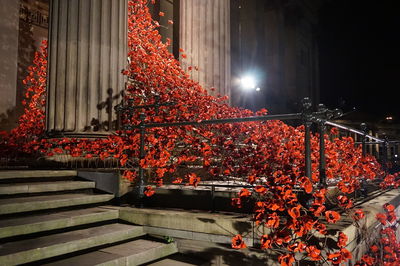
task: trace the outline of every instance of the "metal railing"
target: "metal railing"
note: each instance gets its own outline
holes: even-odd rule
[[[301,120],[305,128],[304,154],[305,166],[305,175],[310,178],[312,174],[311,159],[311,128],[313,124],[317,124],[319,135],[319,142],[320,146],[319,153],[319,187],[327,187],[326,175],[325,140],[326,128],[327,124],[362,136],[362,155],[366,156],[366,145],[371,144],[366,139],[374,140],[373,144],[382,143],[387,146],[387,141],[375,137],[367,133],[365,124],[361,124],[361,130],[356,129],[329,121],[340,117],[344,114],[339,109],[329,110],[323,104],[319,104],[317,111],[312,111],[312,106],[310,98],[304,98],[302,102],[302,109],[300,113],[269,115],[255,116],[236,118],[213,119],[209,120],[193,121],[186,121],[163,123],[146,123],[146,114],[142,111],[139,115],[139,124],[135,125],[128,124],[121,127],[126,130],[139,130],[140,140],[139,159],[144,159],[146,155],[145,150],[145,141],[146,129],[165,127],[194,126],[199,126],[232,123],[240,123],[260,121],[281,120]],[[161,106],[172,106],[176,104],[172,102],[160,103],[160,98],[156,96],[153,104],[140,105],[136,106],[125,106],[120,104],[114,108],[120,118],[123,113],[127,112],[131,115],[137,110],[154,109],[157,116]],[[139,176],[138,192],[139,198],[143,200],[145,184],[144,170],[139,163],[138,178]],[[216,185],[205,185],[211,187],[212,194],[213,199]]]

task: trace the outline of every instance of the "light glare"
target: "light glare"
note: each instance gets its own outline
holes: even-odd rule
[[[249,76],[248,76],[241,78],[241,86],[245,89],[255,89],[256,87],[255,81],[253,77]]]

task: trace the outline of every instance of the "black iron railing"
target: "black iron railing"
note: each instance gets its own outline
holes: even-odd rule
[[[311,129],[313,124],[317,126],[319,134],[319,142],[320,146],[319,155],[319,174],[320,178],[319,183],[320,187],[327,187],[326,174],[325,139],[326,129],[327,125],[351,132],[362,136],[362,143],[357,143],[362,145],[363,156],[366,156],[366,145],[379,143],[383,145],[388,145],[388,141],[377,138],[371,135],[367,134],[367,128],[365,124],[361,124],[361,130],[356,129],[329,121],[340,117],[344,114],[338,109],[331,110],[327,108],[322,104],[319,105],[317,111],[313,111],[310,98],[304,98],[302,102],[302,109],[300,113],[270,115],[235,118],[214,119],[198,121],[189,121],[162,123],[146,123],[146,114],[142,111],[139,115],[139,124],[135,125],[124,125],[122,129],[129,130],[139,130],[140,138],[140,144],[139,159],[144,159],[146,155],[145,152],[145,141],[146,129],[165,127],[194,126],[200,126],[217,124],[236,123],[241,123],[259,121],[282,120],[300,120],[303,124],[305,128],[304,154],[305,164],[305,175],[311,177],[312,173],[311,160]],[[154,103],[150,104],[134,106],[129,105],[125,106],[121,104],[115,107],[119,117],[124,113],[128,112],[131,116],[135,111],[154,108],[156,116],[161,106],[172,106],[176,104],[172,102],[160,103],[160,97],[155,96]],[[144,170],[139,163],[138,178],[139,176],[138,189],[139,198],[143,199],[145,185]],[[215,187],[219,185],[206,185],[212,188],[212,197],[214,197]],[[220,185],[224,187],[231,187],[231,185]],[[367,142],[366,139],[372,140],[375,142]]]

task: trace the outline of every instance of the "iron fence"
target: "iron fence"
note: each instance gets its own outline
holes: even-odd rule
[[[136,106],[120,104],[114,108],[118,113],[118,117],[127,112],[129,115],[133,115],[137,110],[142,110],[139,114],[139,124],[135,125],[129,124],[121,126],[125,130],[139,130],[140,140],[139,159],[144,159],[146,155],[145,148],[145,137],[148,129],[164,127],[199,126],[232,123],[240,123],[260,121],[281,120],[300,120],[305,129],[304,144],[305,175],[311,177],[312,171],[311,162],[311,127],[316,124],[319,135],[319,187],[327,187],[326,172],[325,143],[325,137],[327,125],[360,135],[362,139],[361,143],[356,143],[362,145],[362,155],[366,157],[366,146],[372,143],[376,145],[377,143],[386,147],[390,142],[386,139],[380,139],[367,133],[367,128],[366,124],[361,124],[361,130],[356,129],[333,122],[328,120],[337,119],[343,115],[342,111],[338,109],[331,110],[327,108],[322,104],[319,105],[316,111],[313,111],[310,98],[304,98],[302,102],[302,109],[300,113],[270,115],[254,116],[238,118],[210,119],[212,120],[153,123],[146,123],[146,116],[143,110],[154,108],[156,115],[157,115],[161,106],[172,106],[176,104],[172,102],[160,103],[160,97],[156,96],[153,104],[139,105]],[[143,200],[146,183],[142,166],[139,163],[138,177],[139,175],[138,190],[139,198]],[[211,197],[214,198],[215,187],[220,185],[204,185],[211,187]],[[219,186],[230,187],[227,185],[221,185]]]

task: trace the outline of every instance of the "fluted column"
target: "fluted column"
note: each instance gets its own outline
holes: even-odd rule
[[[47,131],[57,134],[89,134],[93,132],[101,133],[109,130],[109,121],[110,99],[115,105],[118,100],[118,95],[124,88],[124,77],[120,72],[126,66],[127,18],[127,0],[50,0],[49,57],[49,74],[47,112]]]
[[[187,54],[187,58],[181,61],[186,70],[189,66],[198,67],[199,71],[191,71],[191,77],[209,90],[213,86],[216,90],[210,94],[230,95],[231,72],[230,65],[230,0],[180,0],[180,23],[181,27],[180,32],[180,47],[184,49]]]

